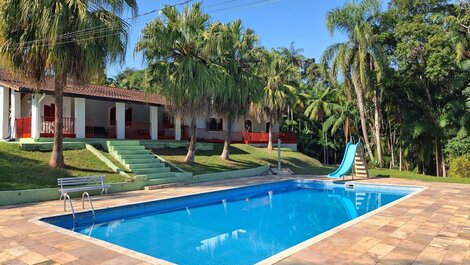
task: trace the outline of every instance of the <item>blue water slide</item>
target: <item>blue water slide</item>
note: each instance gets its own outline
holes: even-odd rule
[[[338,169],[328,175],[328,177],[333,178],[340,178],[346,175],[351,169],[354,163],[356,154],[357,148],[360,142],[356,144],[354,144],[351,142],[349,142],[346,147],[345,153],[343,157],[343,159]]]

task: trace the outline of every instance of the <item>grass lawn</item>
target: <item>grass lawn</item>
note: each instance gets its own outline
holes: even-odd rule
[[[215,172],[235,170],[255,167],[269,163],[277,167],[277,150],[269,151],[265,148],[259,148],[243,144],[232,144],[230,151],[230,161],[223,161],[220,157],[223,148],[223,144],[214,144],[214,150],[210,151],[196,151],[195,163],[191,165],[184,164],[183,162],[187,149],[180,148],[176,149],[155,149],[154,152],[158,155],[186,171],[191,172],[196,175]],[[318,175],[330,173],[332,168],[323,167],[319,161],[303,154],[299,152],[293,151],[284,147],[281,151],[281,159],[283,167],[287,166],[297,174],[307,174]]]
[[[387,169],[370,169],[369,172],[370,176],[389,177],[420,180],[431,182],[438,182],[457,183],[470,184],[470,178],[463,178],[439,177],[424,175],[418,173],[407,171],[403,171]]]
[[[184,164],[183,162],[187,149],[155,149],[154,152],[165,159],[179,167],[196,175],[207,173],[234,170],[255,167],[269,163],[277,167],[277,150],[269,151],[264,148],[259,148],[242,144],[232,144],[231,150],[230,161],[225,161],[219,158],[222,151],[223,144],[214,144],[214,150],[210,151],[196,151],[195,163],[191,165]],[[335,170],[338,165],[324,166],[317,160],[301,153],[283,147],[281,154],[281,158],[283,165],[288,167],[297,174],[321,175],[325,175]],[[424,181],[437,182],[462,183],[470,184],[470,178],[446,178],[424,175],[413,172],[385,169],[369,169],[370,176],[390,177],[408,179],[415,179]]]
[[[125,177],[113,172],[101,161],[94,155],[86,149],[80,150],[76,150],[64,151],[64,155],[66,167],[65,169],[52,169],[48,167],[48,163],[51,153],[49,152],[30,152],[21,150],[18,144],[11,143],[0,143],[0,190],[30,189],[34,188],[57,187],[57,178],[66,177],[101,175],[105,175],[108,182],[115,182],[124,181]]]

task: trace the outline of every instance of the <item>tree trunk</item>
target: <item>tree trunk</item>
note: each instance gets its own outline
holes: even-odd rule
[[[435,160],[436,172],[436,176],[440,177],[440,163],[439,158],[440,160],[439,153],[439,142],[438,138],[436,138],[435,143]]]
[[[447,177],[446,166],[445,161],[444,150],[442,149],[442,145],[441,148],[441,155],[442,171],[442,175],[443,177]]]
[[[376,149],[376,153],[379,164],[379,167],[383,167],[382,151],[381,142],[381,92],[380,88],[377,88],[375,92],[373,97],[374,109],[374,125],[375,133]]]
[[[399,151],[399,170],[402,171],[402,147],[400,142]]]
[[[221,158],[225,160],[229,160],[229,150],[231,142],[232,123],[232,119],[227,119],[227,128],[225,138],[223,151],[221,155]]]
[[[345,141],[346,145],[349,141],[349,134],[350,128],[349,130],[350,124],[349,119],[347,116],[345,122],[344,127],[344,131]]]
[[[268,139],[268,144],[267,149],[269,150],[273,150],[272,132],[273,125],[272,123],[272,119],[270,116],[269,120],[269,124]]]
[[[188,164],[192,164],[194,161],[196,150],[196,141],[197,137],[196,132],[197,132],[196,125],[196,120],[194,117],[191,119],[191,123],[190,130],[191,136],[187,154],[185,158],[184,162]]]
[[[357,99],[357,103],[359,111],[361,124],[362,132],[365,146],[368,154],[371,160],[374,161],[374,157],[371,149],[368,137],[367,128],[366,116],[365,111],[364,94],[362,89],[359,85],[356,79],[355,74],[353,69],[351,72],[353,84]]]
[[[52,168],[65,168],[63,153],[63,90],[66,85],[66,74],[57,74],[54,79],[54,88],[55,104],[54,137],[53,148],[51,157],[48,165]]]
[[[394,131],[390,133],[390,144],[391,160],[390,167],[391,169],[395,168],[395,158],[394,145],[396,141],[396,134],[395,129]]]
[[[327,147],[328,143],[327,134],[326,131],[324,134],[325,140],[324,154],[325,153],[324,159],[324,163],[328,165],[329,164],[328,157],[328,151]]]

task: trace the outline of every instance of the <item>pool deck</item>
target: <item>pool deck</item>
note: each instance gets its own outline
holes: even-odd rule
[[[276,263],[280,265],[307,264],[470,264],[470,185],[461,184],[435,183],[397,179],[380,178],[359,181],[369,183],[415,185],[429,188],[370,217],[360,221],[310,246],[301,250]],[[68,235],[30,220],[40,217],[64,213],[62,201],[52,201],[0,207],[0,264],[150,264],[152,260],[131,251],[114,250],[93,242]],[[95,209],[99,208],[202,192],[224,189],[238,186],[283,180],[294,177],[262,177],[210,182],[178,187],[147,191],[134,191],[93,198]],[[79,210],[79,200],[75,199],[74,204]],[[301,179],[310,178],[302,175]]]

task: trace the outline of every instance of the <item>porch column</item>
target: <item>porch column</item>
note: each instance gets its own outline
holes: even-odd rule
[[[31,138],[34,139],[38,139],[40,136],[40,102],[39,97],[41,97],[37,94],[33,94],[31,100],[32,107],[31,112]]]
[[[8,128],[9,108],[9,89],[4,87],[0,87],[0,140],[8,137]]]
[[[125,103],[116,102],[116,133],[117,139],[125,139]]]
[[[86,110],[85,105],[86,107],[86,102],[85,98],[75,98],[74,101],[75,124],[75,130],[76,138],[82,139],[86,137]]]
[[[150,129],[151,139],[154,140],[158,140],[158,107],[156,106],[150,106]]]
[[[21,118],[21,96],[20,92],[17,92],[13,90],[12,89],[10,93],[11,101],[10,99],[11,104],[10,108],[11,108],[10,118],[10,122],[11,130],[10,128],[11,134],[11,138],[16,138],[16,118]]]
[[[175,117],[175,124],[174,122],[175,129],[174,127],[175,133],[175,140],[176,140],[180,141],[181,139],[181,119],[179,117]]]

